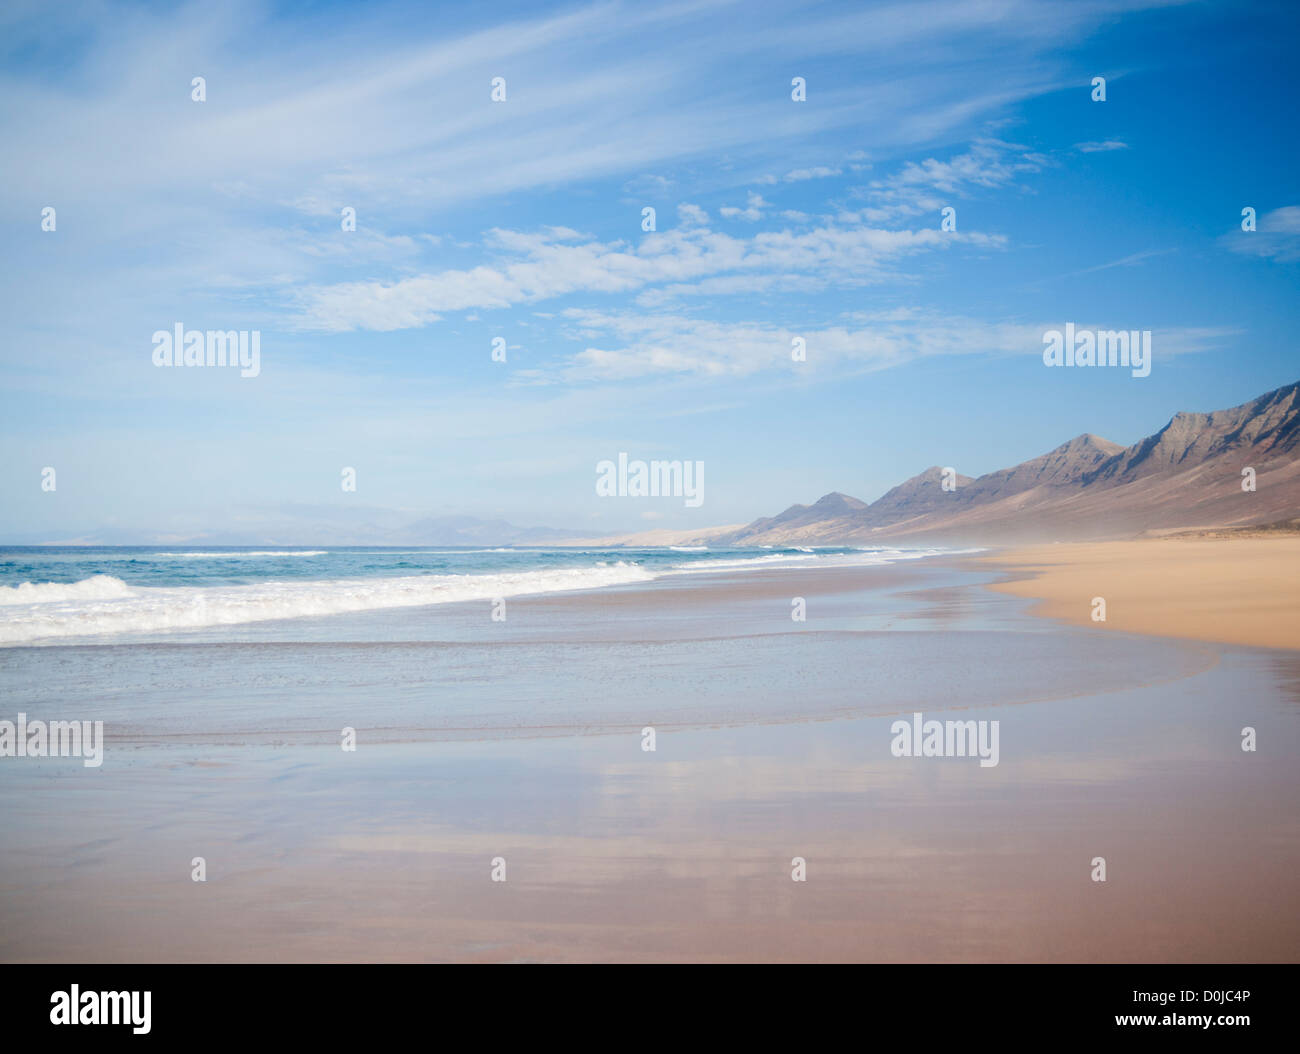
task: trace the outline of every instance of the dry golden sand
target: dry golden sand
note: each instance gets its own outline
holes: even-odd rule
[[[991,588],[1018,596],[1039,599],[1032,612],[1102,629],[1274,648],[1300,650],[1300,535],[1271,537],[1193,537],[1093,543],[1044,545],[999,552],[983,559],[1012,573],[1012,579]],[[1092,622],[1094,597],[1106,598],[1106,622]]]

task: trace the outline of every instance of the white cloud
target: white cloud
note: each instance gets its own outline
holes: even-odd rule
[[[276,312],[285,286],[304,286],[303,300],[329,329],[423,324],[458,302],[483,308],[518,298],[497,267],[439,271],[433,298],[415,296],[430,236],[456,261],[467,215],[473,230],[521,222],[503,211],[528,208],[530,192],[569,192],[571,202],[603,181],[630,194],[708,185],[719,158],[746,171],[814,175],[830,166],[791,165],[790,158],[826,157],[824,144],[850,134],[880,158],[896,157],[921,142],[951,142],[1061,82],[1061,52],[1134,5],[1116,0],[1082,0],[1064,12],[1037,0],[972,5],[940,0],[874,5],[859,12],[761,4],[737,22],[735,4],[694,0],[670,5],[596,4],[506,19],[486,8],[450,25],[433,9],[410,7],[397,22],[381,8],[344,7],[308,21],[255,2],[165,7],[107,3],[6,7],[0,21],[10,62],[0,69],[0,129],[7,157],[40,161],[5,166],[10,199],[58,204],[61,228],[76,215],[77,258],[11,254],[0,270],[15,348],[51,325],[99,334],[110,319],[124,330],[156,329],[156,314],[181,301],[191,310]],[[852,54],[862,65],[851,90],[813,81],[813,104],[775,104],[765,70]],[[868,203],[864,223],[892,223],[920,214],[912,196]],[[338,209],[356,206],[360,221],[351,246],[338,245]],[[508,102],[491,103],[487,78],[499,72],[508,78]],[[208,102],[191,103],[188,83],[198,70],[207,77]],[[86,291],[73,306],[58,291],[70,285]],[[953,48],[971,58],[954,72]],[[21,58],[60,55],[57,64]]]
[[[660,374],[693,375],[703,377],[743,376],[767,370],[792,370],[809,374],[824,374],[838,370],[871,371],[891,368],[926,356],[964,354],[1041,354],[1042,326],[1007,323],[990,324],[966,318],[941,318],[903,311],[852,316],[850,325],[802,329],[755,322],[721,322],[678,315],[644,315],[571,309],[563,314],[574,324],[573,338],[589,342],[563,372],[571,380],[623,380]],[[802,336],[807,346],[807,362],[797,363],[791,359],[792,340]]]
[[[1258,216],[1255,231],[1249,232],[1238,229],[1223,236],[1219,243],[1232,251],[1240,254],[1257,256],[1283,263],[1300,262],[1300,206],[1293,205],[1280,208]]]
[[[130,8],[52,12],[7,24],[10,51],[37,53],[75,32],[77,71],[64,84],[6,69],[0,81],[10,107],[4,121],[7,147],[18,156],[41,154],[46,164],[8,172],[14,193],[69,199],[83,195],[148,203],[163,189],[240,185],[250,201],[295,200],[310,214],[327,214],[343,202],[438,208],[562,182],[610,177],[623,180],[626,193],[665,193],[675,181],[664,165],[734,150],[760,163],[789,157],[795,146],[850,127],[886,150],[949,134],[1050,86],[1045,69],[1053,46],[1105,21],[1115,4],[1088,2],[1050,28],[1045,4],[1022,0],[997,13],[941,0],[912,5],[886,5],[859,16],[777,7],[749,16],[739,28],[731,4],[615,5],[603,3],[451,34],[431,18],[395,33],[385,15],[356,12],[321,22],[313,33],[252,3],[212,10],[196,4],[152,14]],[[755,60],[811,61],[843,50],[890,58],[858,91],[820,94],[815,112],[791,106],[775,110],[745,77]],[[993,34],[1003,51],[983,59],[999,73],[999,92],[982,94],[943,75],[953,45],[974,46],[971,33]],[[207,103],[189,103],[189,79],[196,68],[210,69]],[[508,102],[490,104],[486,69],[507,72]],[[696,93],[703,82],[736,85],[699,106]],[[83,179],[85,156],[96,157],[94,181]],[[807,166],[788,179],[834,171]],[[686,33],[699,46],[675,48]]]
[[[626,182],[623,186],[623,192],[631,196],[662,197],[671,191],[675,184],[675,180],[656,174],[644,174]]]
[[[771,206],[758,193],[748,192],[746,207],[742,209],[730,206],[724,206],[719,209],[720,214],[726,218],[743,220],[747,222],[756,222],[764,217],[763,209]]]
[[[757,181],[765,185],[773,185],[779,182],[791,183],[833,177],[841,174],[842,170],[837,167],[817,166],[788,171],[784,176],[765,175]]]
[[[709,221],[708,213],[703,208],[690,203],[683,203],[676,208],[679,219],[683,226],[705,226]]]
[[[841,174],[841,169],[822,166],[800,169],[788,172],[783,178],[785,182],[796,182],[833,177]]]
[[[845,372],[871,372],[900,366],[926,357],[966,355],[1042,357],[1044,331],[1061,326],[1058,322],[987,321],[906,309],[847,313],[843,325],[801,328],[758,322],[723,322],[672,314],[641,314],[570,309],[562,314],[573,326],[571,337],[586,344],[561,371],[565,379],[583,381],[618,381],[666,374],[704,378],[737,377],[778,370],[809,376],[830,376]],[[1211,350],[1236,334],[1235,330],[1210,327],[1165,328],[1154,333],[1155,354],[1162,358]],[[798,364],[791,359],[792,340],[798,336],[805,341],[807,361]]]
[[[1076,143],[1073,148],[1082,153],[1106,152],[1129,149],[1128,144],[1118,140],[1107,140],[1105,141],[1095,141]]]
[[[632,293],[652,286],[694,283],[729,275],[755,277],[770,283],[775,276],[794,275],[824,283],[864,285],[896,277],[896,264],[907,257],[959,245],[995,250],[1005,244],[1003,237],[975,232],[941,233],[936,229],[894,230],[829,224],[805,231],[764,231],[743,239],[694,225],[650,235],[635,244],[583,240],[574,232],[560,227],[533,233],[504,230],[490,231],[488,247],[507,259],[493,266],[482,265],[466,270],[449,270],[384,282],[364,281],[309,287],[296,294],[301,328],[331,331],[366,329],[383,331],[421,327],[440,318],[444,312],[532,303],[575,293]]]
[[[944,206],[976,189],[999,189],[1014,184],[1020,177],[1040,171],[1052,163],[1050,159],[1025,147],[991,138],[976,139],[967,151],[943,161],[933,158],[918,162],[909,162],[893,175],[875,180],[854,192],[870,204],[849,215],[867,223],[894,223],[937,212]]]

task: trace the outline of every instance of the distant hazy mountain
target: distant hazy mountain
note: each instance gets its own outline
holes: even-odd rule
[[[316,518],[300,517],[287,524],[271,524],[240,530],[219,530],[207,532],[146,532],[130,529],[106,529],[71,538],[31,539],[31,545],[44,543],[85,545],[274,546],[460,546],[561,544],[590,532],[534,527],[518,527],[503,520],[487,520],[464,516],[427,517],[414,522],[393,524],[391,512],[381,516],[372,510],[372,514],[363,511],[340,522],[327,519],[324,512]]]
[[[971,542],[1079,539],[1124,536],[1152,529],[1263,524],[1300,516],[1300,382],[1266,394],[1241,406],[1208,414],[1179,413],[1159,432],[1127,448],[1086,433],[1039,457],[974,479],[957,475],[955,490],[942,489],[943,469],[932,466],[869,504],[840,493],[830,493],[811,506],[796,505],[779,514],[710,540],[712,544],[859,544],[886,541]],[[1255,469],[1255,491],[1242,490],[1243,469]]]
[[[444,545],[512,545],[558,543],[582,536],[585,532],[538,527],[517,527],[503,520],[483,520],[466,516],[448,516],[422,519],[401,530],[402,541],[389,544]]]

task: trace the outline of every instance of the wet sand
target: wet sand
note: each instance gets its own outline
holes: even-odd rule
[[[1013,580],[992,586],[1003,592],[1036,599],[1035,613],[1095,628],[1270,648],[1300,649],[1300,535],[1272,537],[1214,538],[1177,538],[1029,547],[990,555],[986,562],[1011,572]],[[1094,621],[1092,614],[1094,597],[1106,599],[1106,621]]]
[[[494,641],[478,608],[402,613],[403,641],[388,640],[397,622],[383,617],[330,624],[348,642],[295,644],[296,626],[261,627],[250,640],[0,653],[12,709],[103,708],[109,747],[101,770],[60,759],[0,763],[0,790],[14,807],[0,819],[0,958],[11,961],[1294,961],[1300,954],[1300,769],[1300,659],[1290,652],[1138,637],[1028,617],[1026,601],[986,589],[997,574],[954,560],[845,571],[814,569],[686,576],[647,586],[513,601]],[[973,758],[896,758],[890,752],[892,721],[915,710],[1001,722],[1000,764],[985,769]],[[95,679],[120,671],[119,694],[78,693],[87,662]],[[358,730],[358,751],[341,752],[335,729],[346,715]],[[262,670],[262,682],[240,681],[231,654]],[[373,651],[391,680],[372,680],[363,657]],[[192,857],[206,857],[208,881],[191,882]],[[807,599],[808,621],[791,621],[791,597]],[[1259,750],[1241,751],[1242,726],[1256,728]],[[657,727],[657,750],[642,751],[643,726]],[[807,882],[791,881],[793,857],[807,860]],[[1090,880],[1096,856],[1107,859],[1107,882]],[[506,861],[506,882],[491,881],[494,858]]]

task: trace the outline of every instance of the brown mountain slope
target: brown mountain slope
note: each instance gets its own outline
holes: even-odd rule
[[[838,492],[833,492],[824,496],[811,506],[795,504],[774,517],[762,518],[726,536],[728,541],[722,544],[746,544],[742,541],[733,541],[747,536],[769,535],[783,537],[788,534],[799,535],[808,532],[823,532],[850,531],[855,529],[856,518],[868,508],[866,503]]]
[[[1119,444],[1085,433],[1045,454],[1010,468],[997,471],[979,478],[967,492],[970,503],[995,500],[1039,487],[1077,485],[1125,449]]]
[[[714,540],[714,544],[875,544],[884,541],[947,544],[1124,537],[1154,529],[1262,524],[1300,515],[1300,386],[1297,382],[1236,407],[1208,414],[1177,413],[1161,431],[1126,448],[1087,433],[1035,459],[973,479],[959,476],[956,491],[942,490],[940,468],[929,468],[868,505],[841,494],[828,495],[813,506],[797,506]],[[1242,469],[1254,468],[1256,490],[1242,490]]]
[[[1239,407],[1207,414],[1179,413],[1160,431],[1124,451],[1121,456],[1101,468],[1088,482],[1127,482],[1150,475],[1165,475],[1230,455],[1249,454],[1257,460],[1272,460],[1292,452],[1300,442],[1300,382],[1269,393]]]

